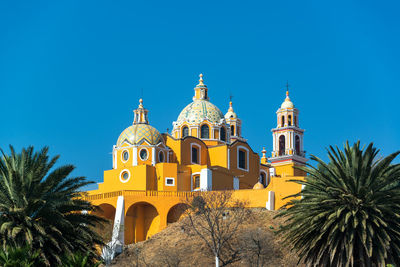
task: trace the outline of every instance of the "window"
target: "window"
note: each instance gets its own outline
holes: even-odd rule
[[[285,136],[283,135],[282,134],[279,138],[279,156],[285,155]]]
[[[294,116],[294,126],[297,126],[297,118],[298,117]]]
[[[144,148],[140,150],[139,155],[141,160],[143,161],[147,160],[148,156],[147,149]]]
[[[164,162],[164,155],[163,151],[159,151],[158,158],[159,158],[159,162]]]
[[[193,146],[192,147],[192,153],[191,157],[192,159],[192,163],[197,164],[199,163],[199,151],[198,153],[199,149],[197,147]]]
[[[201,138],[204,139],[209,139],[209,126],[205,124],[201,126]]]
[[[224,127],[221,127],[220,130],[220,140],[222,141],[226,141],[226,131]]]
[[[296,135],[295,140],[295,153],[296,155],[300,155],[300,139],[298,135]]]
[[[292,124],[292,117],[290,114],[288,117],[288,125],[291,126]]]
[[[234,136],[234,126],[233,125],[230,127],[231,131],[231,136]]]
[[[122,154],[122,158],[125,163],[129,158],[129,152],[126,150],[124,150]]]
[[[174,178],[166,177],[165,184],[167,186],[175,186],[175,180]]]
[[[246,169],[246,151],[242,150],[239,150],[239,160],[238,158],[239,162],[239,168]]]
[[[261,172],[260,175],[259,182],[263,184],[265,187],[266,185],[266,174],[263,172]]]
[[[189,135],[189,128],[186,126],[184,126],[182,130],[182,138],[183,138]]]
[[[200,177],[201,176],[197,175],[195,176],[194,177],[194,189],[196,189],[200,188]]]
[[[284,127],[285,123],[285,118],[283,115],[281,118],[281,126]]]
[[[119,176],[121,182],[124,183],[128,182],[130,178],[130,174],[129,170],[125,169],[121,171],[120,176],[120,178]]]

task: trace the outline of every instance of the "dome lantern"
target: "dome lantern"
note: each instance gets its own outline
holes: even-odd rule
[[[143,101],[144,100],[140,99],[138,108],[134,110],[134,119],[133,124],[148,124],[148,110],[143,107]]]
[[[204,74],[200,74],[199,77],[200,77],[199,82],[194,89],[195,90],[195,94],[193,98],[194,102],[196,100],[204,100],[208,101],[209,100],[208,95],[208,89],[206,85],[204,84],[203,75]]]

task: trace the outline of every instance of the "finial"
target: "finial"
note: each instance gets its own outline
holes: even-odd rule
[[[287,80],[286,87],[286,96],[289,96],[289,85]]]
[[[203,74],[202,73],[198,76],[200,77],[199,81],[199,85],[204,85],[203,80]]]
[[[230,100],[229,105],[232,109],[232,101],[231,102]]]
[[[139,100],[140,105],[139,103],[139,108],[143,108],[143,100],[141,97]]]

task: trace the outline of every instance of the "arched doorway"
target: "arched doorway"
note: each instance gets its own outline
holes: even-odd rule
[[[298,135],[296,135],[295,140],[295,145],[296,155],[300,155],[301,154],[300,147],[300,139]]]
[[[92,214],[103,218],[107,220],[107,222],[103,223],[102,223],[96,227],[95,226],[96,231],[99,235],[103,237],[106,243],[110,241],[111,241],[113,229],[114,220],[115,218],[116,208],[110,204],[104,203],[99,205],[97,209],[90,214]]]
[[[173,223],[178,221],[182,216],[186,210],[187,209],[187,205],[183,203],[178,203],[180,204],[177,204],[170,209],[167,215],[167,224]]]
[[[279,138],[279,156],[285,155],[285,136],[283,135],[282,134]]]
[[[135,243],[146,240],[151,236],[159,231],[160,221],[160,217],[155,207],[147,202],[139,202],[131,205],[127,211],[125,218],[125,243],[128,244]]]

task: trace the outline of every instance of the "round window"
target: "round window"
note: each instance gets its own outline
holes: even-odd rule
[[[122,155],[123,159],[123,161],[127,161],[129,158],[129,152],[125,150]]]
[[[145,149],[141,149],[139,154],[142,161],[143,161],[147,160],[148,154],[147,155],[147,150]]]
[[[161,150],[159,153],[159,162],[164,162],[164,154]]]
[[[126,170],[123,170],[120,174],[120,181],[123,183],[129,182],[127,181],[130,179],[130,175],[129,171],[125,169]]]

